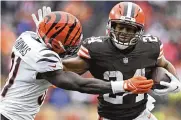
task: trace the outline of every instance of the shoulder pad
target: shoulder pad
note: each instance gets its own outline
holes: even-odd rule
[[[20,37],[27,36],[37,36],[37,34],[35,32],[31,31],[27,31],[23,32],[20,36]]]
[[[96,42],[102,42],[108,39],[108,37],[104,36],[95,37],[93,36],[91,37],[90,37],[84,40],[83,43],[84,44],[90,44]]]
[[[155,46],[154,48],[156,51],[157,49],[159,54],[158,59],[159,59],[163,56],[164,52],[163,54],[163,45],[159,38],[155,36],[151,35],[145,35],[142,37],[142,41],[146,43],[150,43],[154,46]]]

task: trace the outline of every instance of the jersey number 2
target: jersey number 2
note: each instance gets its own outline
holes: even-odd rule
[[[143,38],[143,42],[158,42],[158,38],[153,36],[144,36]]]
[[[110,103],[115,104],[124,104],[123,98],[127,96],[129,94],[125,92],[121,95],[116,95],[116,96],[113,94],[104,94],[103,96],[104,100]],[[106,71],[104,74],[104,79],[105,79],[110,81],[114,79],[115,80],[123,80],[123,76],[122,72],[118,71]],[[145,76],[145,70],[144,68],[142,69],[137,69],[134,75],[135,76],[142,75],[140,76]],[[144,94],[138,94],[136,97],[136,101],[134,102],[138,102],[144,99]],[[111,97],[114,96],[116,97]]]

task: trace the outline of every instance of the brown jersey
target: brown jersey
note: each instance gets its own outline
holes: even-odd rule
[[[121,51],[113,45],[109,37],[92,37],[84,40],[77,54],[82,58],[85,59],[89,62],[89,70],[94,77],[107,81],[126,80],[134,76],[139,75],[144,76],[150,78],[152,68],[154,68],[156,64],[158,58],[160,58],[163,54],[162,48],[163,46],[160,41],[156,37],[150,36],[144,36],[136,45],[133,49],[125,51]],[[98,105],[98,112],[100,116],[108,119],[115,120],[131,120],[135,118],[146,108],[147,98],[147,94],[128,94],[124,92],[117,94],[107,94],[99,95],[98,100],[99,100]]]

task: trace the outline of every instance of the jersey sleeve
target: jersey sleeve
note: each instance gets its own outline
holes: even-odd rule
[[[90,38],[88,38],[84,40],[81,45],[77,53],[78,56],[85,59],[91,59],[91,54],[90,56],[91,52],[91,43],[89,42],[90,40]]]
[[[80,47],[78,52],[77,53],[78,56],[85,59],[93,59],[94,54],[99,50],[98,47],[99,47],[98,43],[103,42],[103,39],[100,37],[91,37],[86,39],[82,42],[82,43]]]
[[[163,45],[163,44],[160,40],[158,41],[159,45],[159,55],[157,59],[159,59],[163,57],[164,56]]]
[[[59,70],[63,69],[62,60],[56,53],[50,50],[42,50],[44,51],[40,51],[38,56],[37,57],[36,61],[35,59],[36,64],[35,62],[36,66],[36,70],[41,73],[46,72],[52,71]]]

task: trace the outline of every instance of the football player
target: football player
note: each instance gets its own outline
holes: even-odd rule
[[[81,74],[89,70],[92,75],[96,78],[103,79],[106,81],[123,81],[131,79],[135,76],[144,76],[148,79],[152,78],[151,77],[151,72],[154,67],[158,66],[163,67],[168,70],[167,75],[170,77],[171,81],[170,83],[165,82],[161,82],[162,85],[167,86],[167,88],[162,90],[155,89],[154,92],[159,95],[165,94],[173,92],[179,92],[181,89],[181,84],[178,79],[175,69],[171,63],[165,59],[163,52],[163,45],[160,40],[156,37],[151,35],[143,35],[144,31],[145,17],[143,10],[137,4],[130,2],[120,2],[111,9],[107,26],[107,32],[108,36],[95,37],[91,37],[84,40],[77,54],[79,56],[72,58],[63,60],[64,70],[69,70]],[[141,94],[140,93],[134,94],[128,94],[129,89],[127,89],[121,93],[107,94],[99,95],[98,99],[99,101],[98,109],[98,113],[100,117],[99,120],[156,120],[155,116],[147,109],[146,104],[148,100],[148,96],[146,92]],[[147,85],[147,83],[144,84]]]
[[[68,55],[73,55],[82,39],[82,27],[78,19],[74,16],[68,13],[60,11],[56,12],[51,12],[51,9],[48,7],[43,7],[43,12],[41,9],[38,11],[39,21],[34,14],[32,15],[37,27],[37,33],[29,31],[22,33],[17,39],[13,47],[11,56],[12,60],[12,66],[6,83],[1,93],[0,108],[1,120],[33,120],[36,114],[39,110],[45,97],[48,87],[52,85],[61,88],[68,90],[75,90],[83,93],[98,94],[113,93],[122,92],[123,86],[122,86],[122,81],[119,81],[112,83],[93,78],[83,78],[76,74],[72,72],[63,71],[62,58]],[[139,84],[140,88],[130,87],[135,92],[140,92],[148,90],[143,88],[140,86],[145,82],[135,82],[139,80],[137,79],[142,79],[151,86],[153,85],[153,80],[148,81],[143,77],[134,78],[135,84]],[[126,87],[129,87],[130,85],[125,84]],[[130,84],[130,81],[126,82]]]

